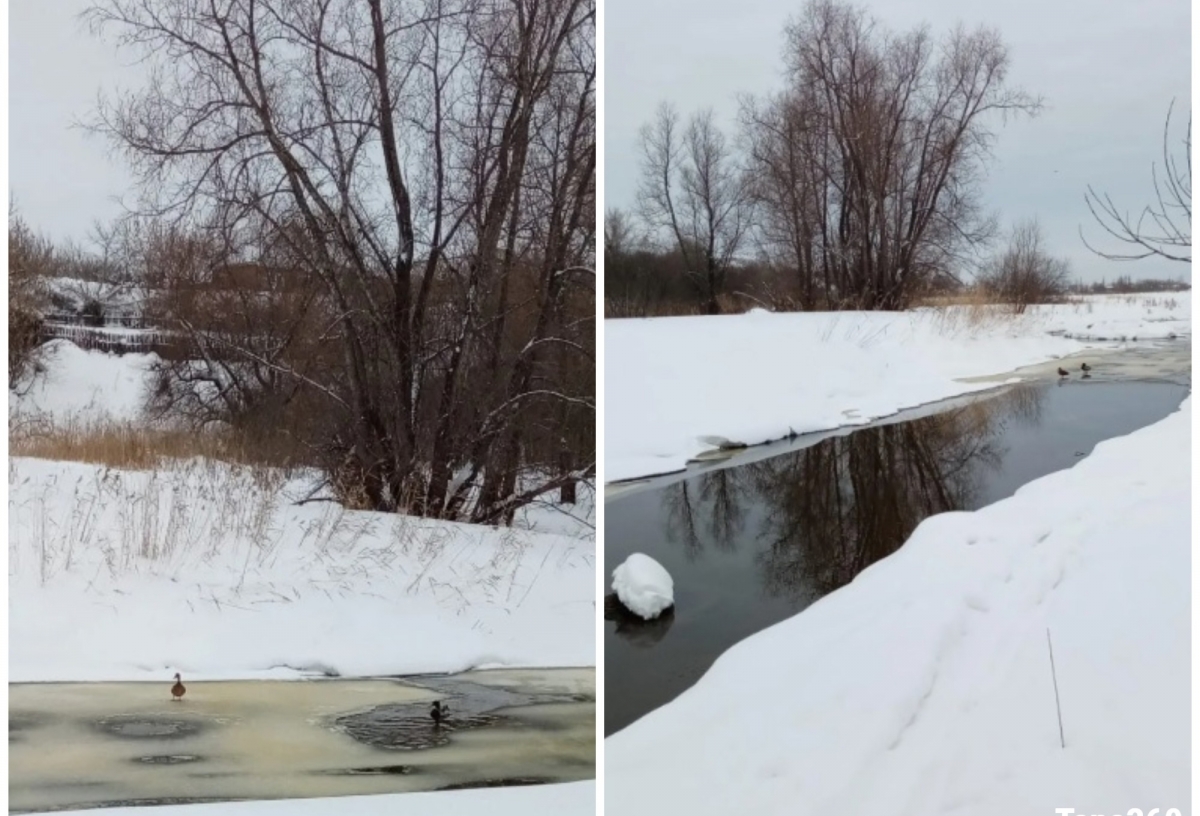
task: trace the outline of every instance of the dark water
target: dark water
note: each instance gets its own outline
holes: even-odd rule
[[[1101,441],[1137,430],[1172,414],[1190,390],[1186,384],[1164,382],[1078,382],[1030,384],[926,418],[865,428],[772,458],[692,475],[659,488],[612,497],[606,505],[605,562],[607,575],[632,552],[645,552],[661,562],[675,579],[675,614],[648,624],[606,612],[605,731],[609,735],[670,700],[697,681],[721,653],[740,640],[804,609],[818,598],[850,582],[860,570],[896,551],[923,519],[939,512],[976,509],[1007,497],[1028,481],[1075,464]]]

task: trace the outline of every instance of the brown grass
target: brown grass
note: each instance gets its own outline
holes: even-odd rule
[[[913,308],[929,308],[938,311],[936,322],[941,330],[955,332],[965,330],[970,331],[986,328],[994,328],[1020,317],[1020,309],[1013,304],[999,301],[992,293],[980,288],[972,288],[950,295],[933,295],[920,298],[913,303]],[[1055,302],[1060,305],[1064,304],[1091,309],[1091,304],[1080,296],[1068,295]]]
[[[172,460],[185,460],[199,457],[226,463],[287,469],[306,464],[298,460],[295,451],[278,439],[255,438],[247,434],[230,431],[198,433],[181,430],[152,429],[131,424],[110,423],[86,425],[49,426],[26,423],[10,429],[10,455],[65,461],[76,461],[128,470],[155,470]]]
[[[689,316],[700,314],[694,303],[682,300],[668,300],[647,304],[642,304],[616,298],[605,298],[605,319],[641,318],[648,317]]]
[[[991,327],[1010,321],[1019,316],[1010,304],[1000,303],[991,298],[989,294],[979,289],[971,289],[957,294],[929,296],[918,300],[913,304],[914,308],[929,308],[936,312],[935,322],[941,332],[971,331]]]
[[[1002,302],[984,288],[970,288],[954,294],[928,295],[914,299],[911,309],[933,309],[938,313],[935,319],[940,328],[950,331],[970,330],[998,326],[1019,317],[1019,312],[1013,304]],[[736,292],[719,294],[718,301],[723,314],[739,314],[757,307],[764,307],[776,312],[801,311],[797,305],[782,297],[769,293],[759,298],[744,293]],[[653,314],[644,314],[634,305],[610,298],[606,300],[606,317],[687,316],[701,314],[700,310],[692,301],[665,301],[653,304]],[[1151,298],[1147,299],[1140,295],[1128,295],[1123,298],[1128,303],[1137,303],[1150,307],[1178,308],[1178,301],[1173,297]],[[1068,294],[1055,301],[1055,305],[1066,305],[1091,312],[1095,303],[1085,296]],[[816,311],[831,311],[825,308]]]

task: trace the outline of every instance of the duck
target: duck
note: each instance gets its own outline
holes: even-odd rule
[[[1088,363],[1084,362],[1081,366],[1081,370],[1084,372],[1089,372],[1092,368]]]
[[[430,715],[436,726],[440,726],[443,719],[448,716],[448,706],[442,704],[440,700],[433,703],[430,711]]]
[[[176,673],[174,676],[175,682],[171,689],[172,701],[181,701],[186,692],[186,688],[182,682],[180,673]]]
[[[1060,366],[1057,370],[1060,377],[1065,377],[1069,376],[1069,372],[1061,367]]]

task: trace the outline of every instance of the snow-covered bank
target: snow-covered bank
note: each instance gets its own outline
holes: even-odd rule
[[[595,813],[595,782],[588,782],[505,788],[389,795],[223,803],[159,807],[152,809],[153,816],[335,816],[461,816],[465,814],[486,814],[490,816],[527,816],[543,813],[583,816]],[[149,812],[145,807],[104,809],[105,816],[145,816]],[[94,814],[94,810],[64,812],[64,814]]]
[[[155,472],[118,471],[88,464],[17,458],[9,466],[10,681],[164,679],[179,670],[195,679],[279,677],[318,672],[354,676],[460,670],[483,666],[585,666],[594,664],[594,539],[591,527],[554,511],[530,509],[528,524],[558,529],[551,533],[447,523],[386,514],[348,511],[328,502],[295,505],[309,486],[283,480],[266,485],[261,471],[197,460]]]
[[[455,671],[485,666],[594,666],[595,567],[594,490],[581,484],[573,506],[543,501],[520,509],[513,529],[457,524],[386,514],[349,511],[325,499],[298,505],[312,494],[314,476],[198,459],[166,461],[154,471],[121,470],[77,462],[14,458],[9,464],[10,681],[162,680],[177,671],[196,680],[290,677],[316,673],[349,676]],[[54,340],[46,346],[45,371],[23,394],[10,394],[10,433],[84,432],[94,428],[147,426],[143,410],[155,355],[110,355]]]
[[[99,423],[136,421],[141,416],[151,377],[151,367],[159,358],[153,354],[133,354],[119,355],[84,350],[66,340],[53,340],[42,346],[46,371],[21,393],[9,395],[10,423],[31,420],[36,420],[60,427],[75,424],[90,425]]]
[[[1048,813],[1067,806],[1086,814],[1187,807],[1190,797],[1190,397],[1177,413],[1135,434],[1105,442],[1075,467],[1031,482],[1013,497],[972,513],[947,513],[927,519],[898,553],[867,569],[855,581],[793,617],[731,648],[691,690],[606,741],[606,809],[628,816],[674,812],[696,815],[733,813],[993,814]],[[1046,632],[1050,632],[1066,747],[1062,748]]]
[[[1190,336],[1191,294],[1086,297],[1079,303],[1033,308],[1024,316],[978,320],[968,308],[890,313],[863,312],[775,314],[758,311],[742,315],[606,321],[605,478],[608,482],[682,469],[687,462],[721,438],[751,445],[789,435],[869,422],[907,408],[990,387],[995,383],[964,383],[962,379],[1003,373],[1098,345]]]

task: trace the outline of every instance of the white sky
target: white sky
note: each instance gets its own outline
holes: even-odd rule
[[[137,84],[140,68],[124,68],[114,48],[91,36],[77,15],[90,4],[84,0],[10,0],[9,7],[9,186],[18,209],[31,226],[58,240],[86,240],[94,221],[111,219],[122,211],[113,198],[130,196],[130,176],[119,157],[111,156],[108,143],[73,126],[75,122],[90,118],[101,88],[109,91]]]
[[[1151,196],[1150,164],[1159,158],[1161,126],[1168,105],[1174,97],[1181,126],[1190,110],[1190,12],[1188,0],[1104,0],[880,0],[866,7],[886,25],[906,29],[924,20],[941,33],[957,22],[998,26],[1011,50],[1013,82],[1045,97],[1047,108],[1040,117],[1008,125],[1001,134],[985,193],[987,205],[1006,223],[1035,214],[1041,218],[1054,251],[1072,258],[1075,273],[1087,279],[1119,275],[1191,275],[1187,265],[1153,261],[1117,265],[1092,256],[1078,241],[1078,226],[1099,238],[1082,197],[1089,181],[1132,211]],[[76,18],[88,0],[10,0],[9,173],[11,193],[30,224],[57,239],[85,239],[94,221],[120,213],[116,198],[131,198],[130,175],[105,142],[72,126],[91,114],[98,92],[137,84],[141,69],[123,66],[114,48],[92,37]],[[671,100],[685,113],[710,105],[731,126],[738,92],[761,93],[778,87],[782,25],[802,7],[799,0],[605,0],[605,205],[630,207],[638,177],[637,131],[661,100]]]
[[[1001,132],[984,193],[986,208],[997,213],[1003,223],[1039,215],[1053,252],[1071,258],[1074,274],[1086,280],[1122,275],[1190,277],[1190,265],[1153,260],[1130,263],[1107,262],[1089,253],[1078,238],[1079,225],[1098,243],[1100,238],[1083,201],[1088,183],[1111,194],[1120,207],[1136,211],[1152,197],[1151,162],[1160,159],[1162,123],[1172,98],[1176,98],[1175,121],[1184,126],[1191,108],[1190,13],[1188,0],[1001,0],[880,0],[860,4],[889,29],[905,31],[925,21],[938,36],[956,24],[996,26],[1010,49],[1012,83],[1045,98],[1046,110],[1037,118],[1008,124]],[[605,6],[605,207],[632,208],[639,177],[638,129],[651,118],[660,100],[672,101],[682,114],[712,106],[732,137],[739,93],[762,94],[780,87],[782,27],[803,5],[802,0],[609,0]]]

